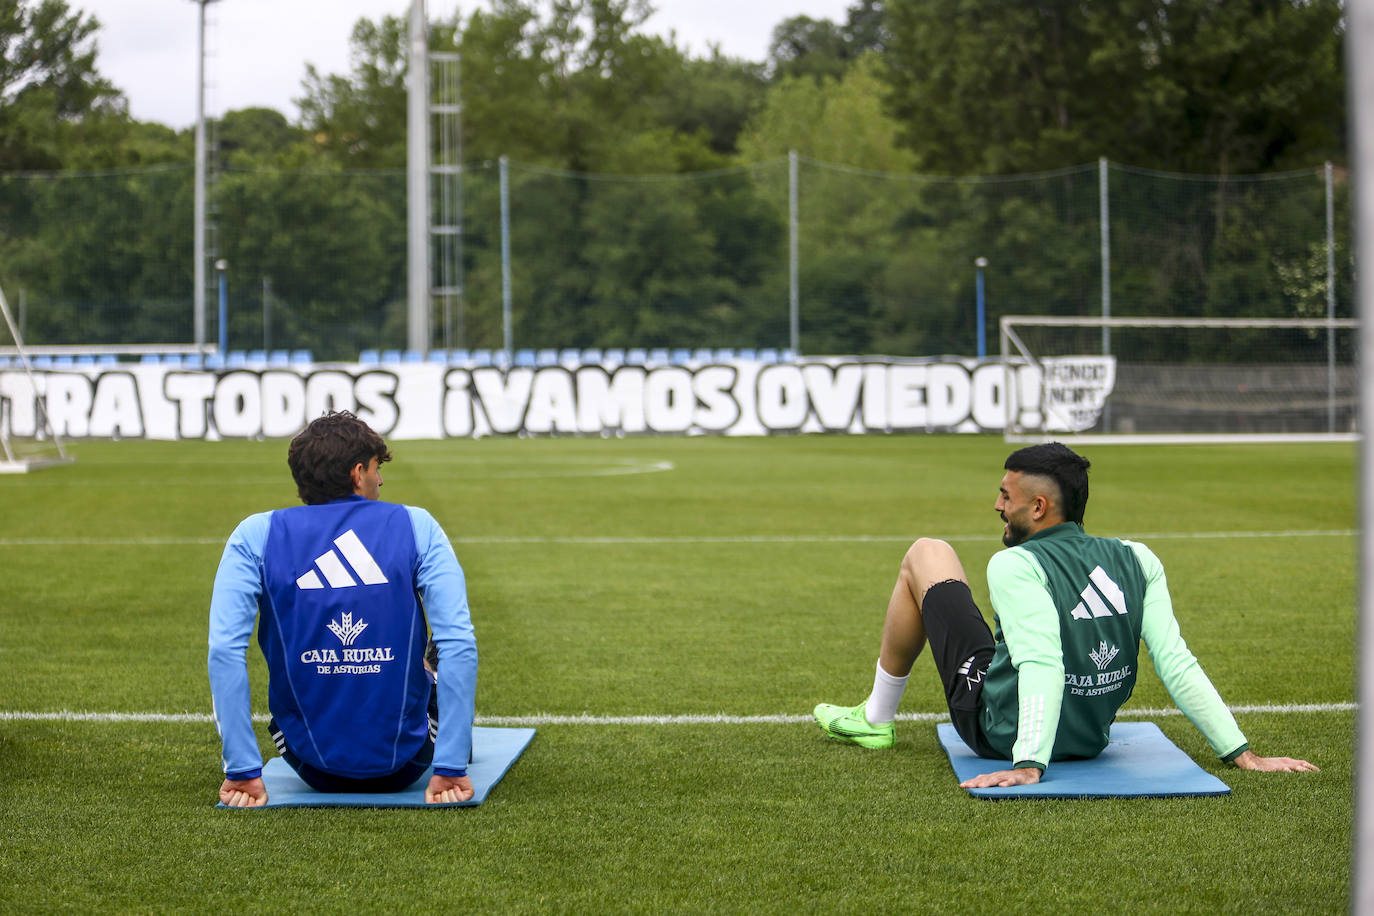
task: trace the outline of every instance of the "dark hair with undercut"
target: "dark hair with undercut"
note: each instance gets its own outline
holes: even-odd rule
[[[1059,490],[1059,506],[1065,519],[1081,525],[1089,495],[1088,472],[1090,462],[1061,443],[1053,442],[1024,447],[1014,452],[1008,457],[1004,466],[1006,470],[1047,477],[1053,481]]]
[[[349,411],[331,412],[313,421],[292,439],[288,449],[288,463],[301,500],[308,505],[316,505],[352,495],[354,491],[351,471],[358,464],[368,465],[374,456],[381,464],[392,459],[384,440],[363,421]]]

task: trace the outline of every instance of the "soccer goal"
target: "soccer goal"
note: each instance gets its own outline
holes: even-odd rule
[[[74,458],[67,453],[63,443],[53,428],[48,416],[41,386],[23,344],[22,337],[14,321],[2,289],[0,289],[0,313],[13,344],[17,366],[0,367],[0,474],[24,473],[42,467],[73,462]]]
[[[1358,437],[1357,321],[1344,319],[1089,318],[1006,316],[1000,320],[1001,357],[1007,382],[1005,438],[1011,443],[1057,439],[1083,442],[1348,441]]]

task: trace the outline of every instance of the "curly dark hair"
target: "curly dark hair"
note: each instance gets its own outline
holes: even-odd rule
[[[1053,442],[1024,447],[1014,452],[1006,459],[1005,470],[1046,477],[1053,481],[1059,490],[1059,507],[1067,521],[1082,524],[1089,493],[1088,474],[1090,462],[1061,443]]]
[[[354,494],[351,470],[360,463],[366,466],[374,456],[380,463],[390,461],[392,457],[384,440],[363,421],[349,411],[332,411],[311,422],[290,441],[287,460],[301,500],[308,505],[317,505]]]

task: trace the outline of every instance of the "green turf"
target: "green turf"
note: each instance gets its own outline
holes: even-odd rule
[[[124,723],[14,718],[17,713],[62,711],[208,713],[204,634],[210,585],[224,537],[244,514],[293,502],[282,442],[164,443],[78,443],[78,463],[0,482],[0,912],[87,911],[184,912],[664,911],[1171,912],[1344,912],[1348,900],[1354,714],[1348,710],[1244,713],[1237,718],[1258,751],[1306,756],[1324,768],[1319,775],[1247,774],[1218,763],[1183,717],[1154,719],[1175,742],[1234,789],[1227,799],[991,803],[958,790],[929,721],[899,723],[897,749],[874,753],[826,742],[812,724],[548,724],[483,807],[448,811],[215,810],[219,744],[209,723]],[[858,703],[869,687],[883,609],[905,544],[921,534],[954,538],[984,604],[983,568],[1001,531],[992,509],[1006,444],[988,437],[398,441],[382,497],[429,507],[450,534],[466,571],[480,651],[478,719],[543,715],[620,717],[701,714],[804,716],[817,701]],[[1354,449],[1351,445],[1084,448],[1094,463],[1088,530],[1144,538],[1165,562],[1185,638],[1232,705],[1346,704],[1354,697]],[[920,659],[902,712],[939,713],[943,703],[929,658]],[[1129,709],[1169,705],[1158,679],[1144,673]],[[251,665],[259,711],[265,710],[264,669],[254,647]]]

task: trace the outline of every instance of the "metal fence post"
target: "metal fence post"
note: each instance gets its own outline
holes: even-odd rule
[[[510,229],[508,159],[505,155],[499,158],[500,230],[502,302],[503,347],[506,354],[507,366],[513,365],[513,341],[511,296]]]
[[[1110,218],[1108,163],[1107,157],[1099,157],[1099,205],[1101,276],[1101,310],[1103,318],[1111,318]],[[1104,324],[1102,331],[1102,351],[1105,356],[1111,352],[1110,328]]]
[[[790,348],[794,358],[801,355],[799,340],[799,212],[798,189],[798,154],[794,151],[789,151],[789,312]]]
[[[1327,317],[1332,320],[1335,316],[1335,277],[1334,196],[1333,167],[1331,162],[1327,161],[1324,167],[1326,218]],[[1328,432],[1335,432],[1336,418],[1335,393],[1336,388],[1335,373],[1335,327],[1327,327],[1328,394]]]

